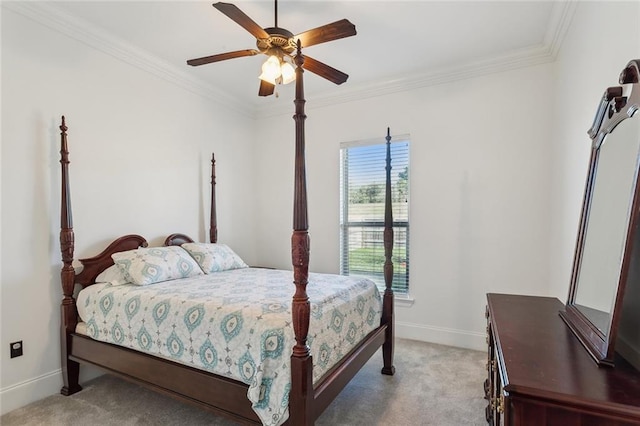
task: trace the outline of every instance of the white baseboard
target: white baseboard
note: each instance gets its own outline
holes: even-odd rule
[[[395,333],[396,337],[428,342],[476,350],[485,351],[487,347],[486,340],[486,335],[482,333],[425,325],[397,321],[395,325]]]
[[[0,415],[4,414],[38,400],[59,392],[63,384],[62,379],[61,369],[58,369],[45,374],[7,387],[0,390]]]
[[[41,399],[59,393],[63,385],[61,368],[49,373],[0,389],[0,415],[3,415],[11,411],[24,406]],[[97,368],[89,366],[81,366],[79,380],[81,385],[86,382],[105,373]]]

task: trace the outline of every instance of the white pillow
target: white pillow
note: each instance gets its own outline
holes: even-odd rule
[[[206,274],[234,269],[247,268],[248,266],[234,251],[225,244],[193,243],[186,243],[181,245],[195,260]]]
[[[125,277],[122,272],[118,265],[114,264],[102,272],[96,277],[95,282],[98,283],[109,283],[113,286],[128,284],[129,282]]]
[[[199,266],[187,252],[180,247],[176,246],[170,246],[168,247],[140,248],[124,252],[115,253],[111,256],[115,263],[120,269],[125,277],[128,281],[138,285],[146,285],[171,280],[201,275],[204,275]]]

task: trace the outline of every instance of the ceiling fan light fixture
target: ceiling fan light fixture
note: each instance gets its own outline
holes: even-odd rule
[[[294,67],[288,62],[276,55],[271,55],[263,64],[261,68],[262,72],[258,78],[273,85],[280,84],[288,84],[294,81],[296,77]]]
[[[277,80],[281,77],[282,74],[279,57],[272,55],[264,62],[261,69],[262,71],[261,75],[258,77],[262,80],[272,84],[276,84]]]
[[[289,62],[283,61],[281,67],[282,83],[284,84],[288,84],[296,80],[295,70],[294,68]]]

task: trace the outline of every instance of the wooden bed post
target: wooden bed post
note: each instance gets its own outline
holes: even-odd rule
[[[215,165],[215,154],[212,153],[211,166],[211,180],[210,219],[210,243],[217,243],[217,226],[216,203],[216,199],[215,188],[216,184]]]
[[[295,57],[296,71],[296,97],[294,102],[296,111],[294,117],[296,134],[294,200],[293,223],[293,233],[291,241],[291,248],[294,282],[296,289],[292,303],[292,318],[296,342],[291,358],[291,365],[292,383],[289,402],[289,424],[300,426],[314,424],[313,407],[312,359],[307,342],[307,337],[310,319],[310,305],[306,289],[308,281],[308,273],[310,242],[308,234],[308,223],[305,160],[305,141],[304,122],[306,118],[304,111],[303,65],[304,59],[301,53],[301,44],[298,40],[297,53]]]
[[[388,127],[386,139],[386,176],[385,195],[384,244],[385,258],[384,269],[385,289],[383,299],[383,311],[381,320],[381,324],[387,324],[385,335],[385,341],[383,345],[383,363],[382,374],[391,375],[395,374],[395,368],[393,364],[394,321],[394,296],[392,288],[394,269],[392,259],[393,242],[394,238],[393,229],[392,199],[391,194],[391,158],[390,143],[391,141],[390,130]]]
[[[75,281],[75,272],[72,265],[74,254],[74,237],[68,171],[69,161],[65,117],[62,115],[61,134],[61,157],[60,161],[62,170],[61,216],[60,246],[63,264],[61,271],[61,282],[63,293],[63,299],[61,305],[61,359],[63,379],[62,395],[70,395],[83,389],[79,386],[79,364],[68,359],[68,355],[71,351],[71,340],[69,335],[74,332],[77,324],[77,317],[76,302],[73,296]]]

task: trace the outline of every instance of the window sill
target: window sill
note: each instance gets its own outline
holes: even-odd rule
[[[395,294],[394,297],[394,301],[396,306],[406,307],[410,307],[414,304],[415,300],[415,299],[408,294]]]

